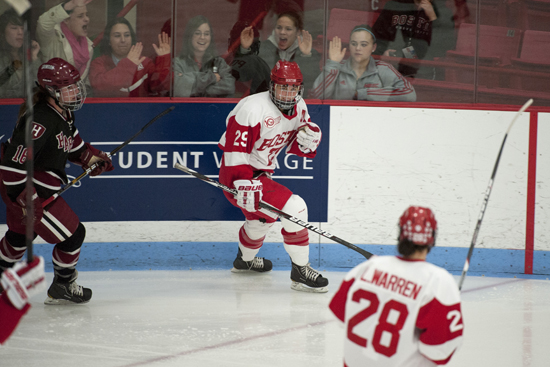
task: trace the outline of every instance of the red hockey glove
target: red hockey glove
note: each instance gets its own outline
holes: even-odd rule
[[[307,154],[308,153],[315,151],[320,143],[321,139],[321,135],[322,135],[320,131],[315,131],[307,126],[302,126],[299,130],[296,137],[297,142],[299,147],[301,151]]]
[[[29,265],[25,262],[21,262],[15,265],[13,269],[8,269],[3,272],[1,278],[2,287],[6,290],[0,295],[0,344],[3,344],[15,330],[23,316],[27,313],[31,306],[28,302],[29,297],[45,289],[44,264],[44,259],[41,257],[34,257],[34,259]]]
[[[90,176],[96,176],[101,174],[107,171],[112,171],[114,168],[111,160],[108,155],[104,152],[97,149],[88,143],[85,143],[86,149],[81,155],[79,159],[82,164],[83,169],[86,170],[90,168],[94,163],[102,161],[95,169],[91,171]]]
[[[235,196],[238,205],[242,208],[250,212],[256,212],[259,208],[259,203],[262,198],[262,194],[263,186],[260,180],[235,180],[234,185],[237,190],[237,194]]]
[[[20,214],[21,222],[23,224],[25,224],[28,213],[27,208],[27,192],[25,188],[19,195],[16,199],[16,201],[11,203],[11,210],[16,213]],[[43,210],[42,205],[43,199],[38,197],[35,189],[33,187],[33,194],[32,198],[33,204],[33,219],[35,223],[41,221],[43,214]]]
[[[20,310],[24,308],[27,303],[29,298],[46,288],[45,287],[44,262],[43,256],[34,257],[34,259],[29,265],[25,260],[15,265],[13,269],[9,268],[2,272],[1,283],[8,298],[13,306]]]

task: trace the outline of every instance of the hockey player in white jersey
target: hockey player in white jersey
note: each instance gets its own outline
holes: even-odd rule
[[[308,220],[307,205],[301,197],[292,193],[288,188],[272,180],[278,154],[286,147],[285,154],[295,154],[302,157],[314,158],[321,139],[321,132],[319,127],[311,121],[306,105],[302,98],[303,90],[303,77],[297,63],[280,60],[272,70],[270,90],[247,97],[240,101],[227,118],[227,128],[219,143],[219,147],[224,151],[219,177],[221,183],[237,190],[238,195],[224,194],[232,204],[241,208],[245,216],[246,220],[239,232],[239,245],[238,254],[233,264],[233,272],[264,272],[272,270],[272,261],[256,256],[260,249],[267,233],[277,219],[275,214],[259,209],[258,202],[262,200],[304,221]],[[291,288],[295,290],[320,293],[328,291],[328,280],[309,265],[309,230],[282,218],[284,248],[292,259]]]
[[[344,358],[344,366],[349,367],[369,366],[374,367],[423,367],[447,364],[462,342],[463,324],[459,289],[453,278],[446,270],[425,261],[427,255],[435,243],[437,223],[431,209],[412,206],[405,211],[398,222],[400,231],[398,246],[399,256],[375,256],[351,270],[346,276],[331,301],[329,307],[339,320],[345,324]]]

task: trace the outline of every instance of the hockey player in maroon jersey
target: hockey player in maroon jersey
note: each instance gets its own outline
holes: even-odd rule
[[[425,261],[427,255],[435,243],[437,223],[431,210],[423,207],[411,206],[400,216],[398,251],[401,256],[375,256],[351,270],[345,277],[339,289],[332,298],[329,307],[339,320],[345,324],[344,358],[344,366],[351,367],[365,366],[388,367],[419,367],[441,365],[447,364],[462,342],[463,324],[459,289],[453,278],[446,270]]]
[[[25,231],[26,215],[34,215],[34,232],[47,242],[55,245],[52,256],[54,271],[54,280],[48,291],[47,304],[80,303],[88,302],[92,295],[92,291],[77,284],[78,273],[76,269],[81,247],[85,237],[85,228],[63,198],[59,197],[43,209],[42,202],[60,189],[62,184],[67,183],[65,167],[68,160],[86,169],[98,161],[104,161],[89,174],[93,176],[114,169],[108,155],[82,140],[75,125],[73,112],[81,108],[86,96],[86,92],[78,71],[74,66],[59,58],[54,58],[40,66],[38,73],[38,87],[33,97],[34,115],[32,126],[32,137],[34,144],[34,194],[33,199],[34,209],[33,213],[26,212],[26,160],[27,150],[25,143],[26,104],[22,104],[18,120],[12,136],[7,143],[2,143],[2,157],[0,167],[0,194],[7,207],[7,220],[8,230],[0,242],[0,272],[11,267],[22,258],[26,250]]]
[[[304,221],[308,221],[307,206],[303,199],[272,179],[278,154],[286,147],[285,154],[295,154],[302,157],[313,158],[321,139],[321,132],[319,127],[311,121],[306,105],[302,98],[303,90],[303,76],[296,62],[278,61],[271,72],[271,82],[269,91],[256,94],[242,99],[229,115],[226,122],[227,128],[219,143],[219,147],[224,151],[219,177],[221,183],[238,190],[238,195],[224,194],[232,204],[241,208],[245,216],[246,220],[239,232],[239,245],[238,254],[233,264],[233,272],[251,271],[264,272],[272,270],[272,261],[254,256],[259,252],[267,233],[277,219],[277,216],[258,207],[258,202],[262,200]],[[328,280],[309,265],[309,230],[282,218],[284,248],[292,259],[291,286],[294,290],[319,293],[328,291]]]
[[[45,288],[44,259],[40,256],[35,256],[31,264],[24,261],[17,263],[13,268],[9,268],[3,271],[0,278],[3,291],[0,291],[0,344],[4,343],[14,331],[22,318],[30,309],[29,298],[41,291]]]

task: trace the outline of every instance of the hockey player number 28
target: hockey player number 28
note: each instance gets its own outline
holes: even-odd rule
[[[403,327],[408,316],[408,311],[406,305],[395,300],[391,300],[384,304],[384,305],[376,326],[371,343],[377,353],[390,357],[396,353],[398,343],[399,343],[400,334],[399,333]],[[358,290],[353,294],[352,301],[359,302],[363,299],[370,301],[369,306],[358,313],[351,318],[348,323],[347,334],[348,339],[360,346],[367,347],[367,340],[353,332],[354,327],[377,312],[380,305],[379,299],[375,293],[370,292],[363,290]],[[393,324],[388,321],[388,317],[392,309],[399,314],[397,321]],[[389,345],[387,346],[381,344],[381,340],[384,332],[389,333],[391,337]]]

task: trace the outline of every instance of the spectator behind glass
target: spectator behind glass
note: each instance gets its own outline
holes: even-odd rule
[[[213,42],[213,38],[212,28],[208,19],[203,16],[196,16],[189,20],[184,33],[183,42],[183,49],[179,57],[174,59],[174,95],[177,97],[221,97],[232,96],[235,91],[235,80],[231,73],[231,69],[224,59],[216,55],[216,48]]]
[[[145,97],[162,95],[169,91],[169,81],[171,52],[170,37],[165,33],[158,35],[159,46],[153,44],[157,56],[155,61],[142,55],[143,47],[142,42],[136,42],[136,36],[132,26],[125,18],[116,18],[107,23],[104,33],[104,37],[101,41],[100,46],[101,56],[91,62],[90,81],[97,97]]]
[[[238,22],[246,22],[251,23],[260,13],[264,12],[272,14],[280,14],[286,11],[304,12],[304,0],[231,0],[227,0],[232,3],[236,3],[239,2]],[[255,26],[262,31],[263,27],[264,19],[261,19],[259,23]]]
[[[298,64],[303,74],[304,80],[304,87],[306,90],[310,89],[319,71],[320,59],[320,54],[312,48],[313,42],[311,34],[303,29],[303,22],[301,16],[297,12],[288,11],[278,15],[276,26],[271,36],[265,41],[261,42],[260,47],[259,55],[267,64],[270,69],[273,68],[278,60],[294,61]],[[253,41],[253,37],[241,37],[242,53],[248,53]]]
[[[378,47],[375,53],[377,55],[394,56],[404,58],[424,59],[432,43],[433,29],[446,27],[442,23],[451,23],[451,28],[453,28],[451,16],[439,18],[439,12],[431,0],[390,0],[385,6],[373,27],[374,33],[378,40]],[[418,67],[400,64],[398,69],[404,76],[413,77],[417,74]],[[447,49],[453,48],[452,42],[454,35],[449,35],[451,43]]]
[[[258,56],[260,43],[258,30],[254,27],[248,26],[248,22],[238,21],[233,27],[230,33],[229,44],[232,60],[230,63],[232,75],[237,81],[246,83],[250,81],[250,95],[269,90],[270,76],[271,70],[265,61]],[[248,51],[242,48],[239,40],[244,38],[248,44],[249,38],[253,40]],[[234,43],[238,40],[238,44]]]
[[[23,46],[24,38],[23,21],[13,9],[4,12],[0,17],[0,98],[15,98],[25,96],[24,79],[24,70],[23,66],[25,61]],[[36,75],[40,62],[38,55],[40,48],[37,42],[33,40],[31,44],[31,68],[30,75]]]
[[[71,0],[53,7],[40,16],[37,23],[36,36],[41,47],[42,55],[42,61],[46,62],[51,59],[56,57],[61,58],[77,68],[85,85],[90,86],[88,77],[93,49],[93,42],[87,37],[89,19],[86,5],[93,0]]]
[[[343,62],[346,49],[341,47],[341,40],[338,36],[329,42],[329,57],[322,73],[318,76],[310,93],[309,98],[321,98],[332,99],[353,99],[375,101],[416,101],[416,93],[412,86],[391,64],[381,61],[374,60],[371,54],[377,49],[377,43],[371,28],[367,25],[358,25],[352,30],[349,43],[350,51],[350,58]]]

